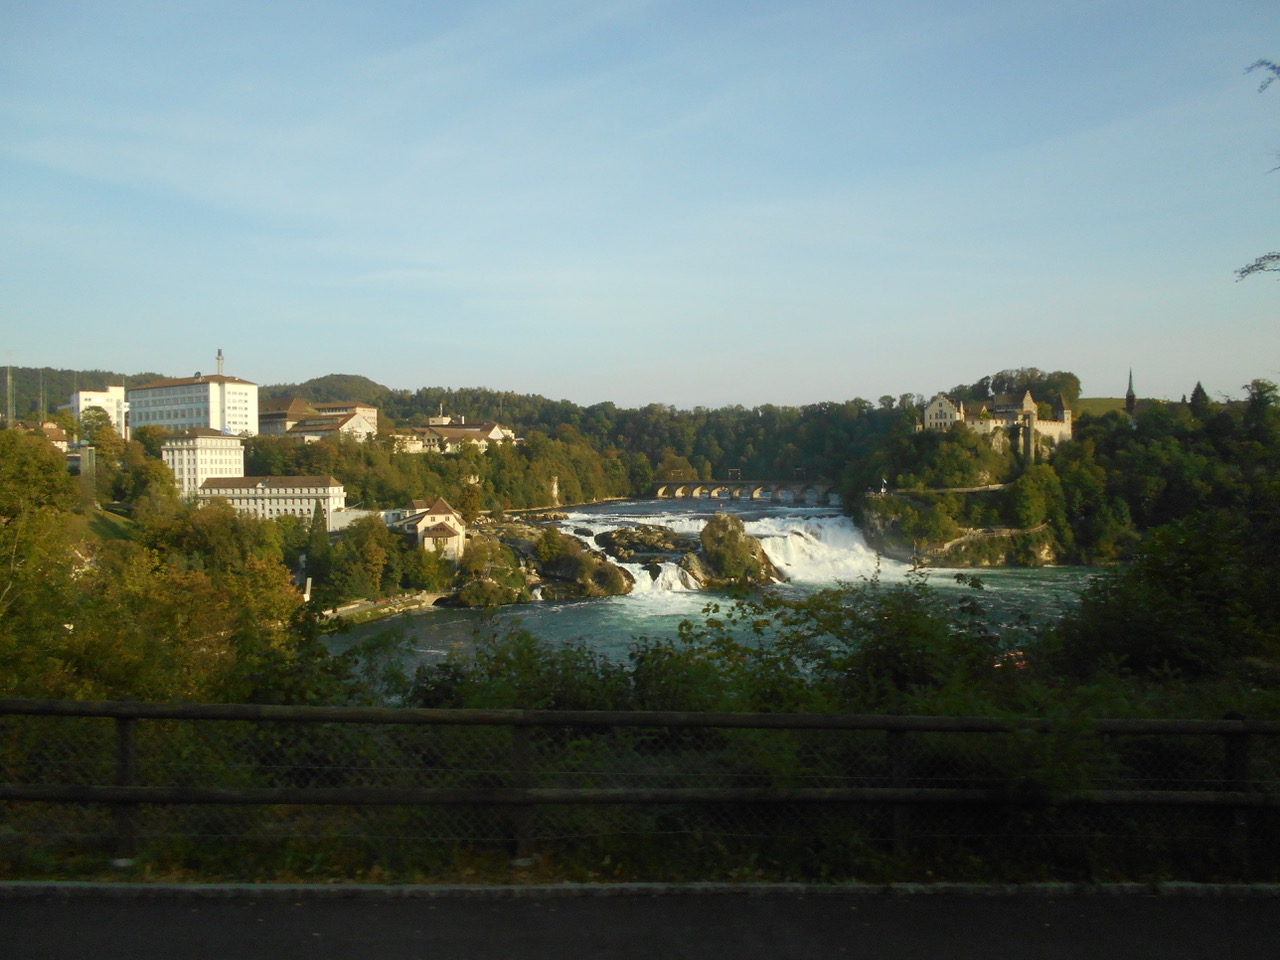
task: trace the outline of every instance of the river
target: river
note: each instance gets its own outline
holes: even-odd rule
[[[656,581],[640,566],[623,564],[636,579],[636,587],[626,596],[589,600],[542,602],[504,607],[492,611],[434,608],[364,625],[331,639],[330,648],[336,652],[379,632],[393,629],[408,635],[417,662],[433,661],[471,646],[478,633],[504,629],[515,624],[546,641],[561,643],[581,640],[612,657],[623,659],[633,638],[675,637],[680,621],[700,618],[704,607],[718,597],[689,587],[675,565],[666,565]],[[797,598],[834,584],[878,577],[883,582],[901,582],[909,572],[907,565],[879,558],[866,544],[859,529],[838,508],[750,501],[637,500],[610,502],[566,509],[560,527],[585,539],[610,529],[639,523],[658,524],[695,536],[716,511],[732,511],[741,517],[748,533],[760,539],[768,557],[790,580],[775,589]],[[1037,622],[1054,618],[1070,605],[1094,570],[1076,567],[998,568],[964,571],[978,575],[985,585],[980,598],[995,621],[1007,621],[1021,611]],[[955,570],[936,568],[928,571],[929,584],[950,597],[972,589],[955,583]]]

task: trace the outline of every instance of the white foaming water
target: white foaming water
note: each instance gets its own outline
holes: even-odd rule
[[[877,557],[849,517],[806,507],[776,508],[732,504],[727,506],[743,518],[747,534],[759,539],[767,556],[787,579],[799,583],[830,583],[879,576],[889,580],[900,578],[908,568],[902,564]],[[641,524],[659,525],[686,536],[698,536],[709,519],[725,506],[719,504],[709,510],[706,504],[681,504],[678,508],[657,502],[618,506],[606,519],[596,512],[569,512],[564,529],[591,533],[587,540],[604,531]],[[662,564],[662,574],[654,580],[640,565],[619,564],[630,571],[637,581],[632,595],[697,590],[696,582],[674,564]]]
[[[617,565],[631,574],[634,580],[632,594],[694,591],[699,589],[697,582],[682,568],[674,563],[660,563],[658,577],[653,577],[648,569],[639,564],[629,563],[618,563]]]
[[[767,556],[788,579],[803,583],[848,581],[880,575],[889,579],[899,576],[907,569],[902,564],[880,558],[866,544],[863,535],[847,516],[808,517],[778,516],[749,521],[746,525],[746,532],[760,540]]]

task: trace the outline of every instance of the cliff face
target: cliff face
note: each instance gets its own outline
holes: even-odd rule
[[[870,504],[865,504],[860,523],[860,527],[867,545],[878,554],[889,559],[905,563],[912,562],[916,552],[914,543],[902,530],[897,520],[876,509]]]
[[[1039,566],[1055,564],[1058,558],[1053,535],[1046,524],[1026,530],[965,530],[961,537],[944,544],[928,545],[922,549],[922,561],[924,565],[954,567]]]
[[[924,566],[953,567],[1038,566],[1055,564],[1058,559],[1057,545],[1051,529],[1045,523],[1029,528],[958,528],[949,540],[912,539],[903,529],[902,521],[891,511],[902,509],[900,503],[889,507],[890,498],[868,498],[863,507],[860,525],[868,546],[883,556],[896,561]]]

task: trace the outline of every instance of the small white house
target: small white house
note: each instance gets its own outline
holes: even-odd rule
[[[431,548],[439,550],[448,558],[456,562],[460,560],[465,549],[466,525],[462,517],[442,498],[438,498],[433,502],[414,500],[399,519],[389,523],[391,527],[413,533],[419,547],[426,549]]]

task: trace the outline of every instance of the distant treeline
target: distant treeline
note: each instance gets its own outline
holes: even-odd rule
[[[13,387],[15,420],[32,420],[42,413],[48,414],[69,403],[71,395],[78,390],[100,391],[111,385],[136,385],[163,378],[161,374],[143,372],[126,375],[115,372],[98,370],[76,370],[12,366],[0,369],[0,385],[7,391],[10,377]],[[0,406],[0,418],[6,413]]]

